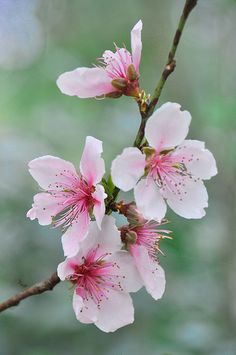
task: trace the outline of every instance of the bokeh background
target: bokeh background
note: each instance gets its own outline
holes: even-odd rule
[[[30,298],[17,307],[4,312],[0,319],[0,355],[88,355],[92,354],[103,355],[187,355],[191,354],[236,355],[236,243],[235,232],[236,192],[235,188],[236,158],[235,142],[236,136],[236,72],[235,68],[236,56],[235,36],[236,30],[236,2],[232,0],[200,0],[188,21],[177,54],[177,69],[169,79],[162,93],[160,104],[168,100],[181,103],[182,107],[190,111],[193,118],[189,138],[203,140],[216,157],[219,174],[207,184],[209,195],[209,206],[206,217],[201,220],[188,221],[168,212],[174,234],[174,240],[161,243],[166,256],[160,258],[166,272],[167,284],[164,298],[156,303],[144,290],[134,296],[136,322],[111,334],[104,334],[93,325],[85,326],[76,321],[71,304],[71,294],[66,283],[58,285],[52,292]],[[0,0],[0,197],[0,300],[3,300],[26,286],[48,277],[63,258],[60,240],[60,232],[27,220],[25,215],[38,188],[27,170],[27,162],[33,158],[46,154],[55,155],[73,161],[78,166],[86,135],[92,135],[104,141],[104,154],[108,173],[112,160],[122,148],[131,144],[140,123],[136,103],[127,97],[116,100],[82,100],[61,94],[55,85],[56,78],[63,72],[81,66],[88,66],[107,49],[113,49],[113,41],[119,45],[126,44],[130,49],[130,30],[139,19],[143,19],[143,52],[141,70],[141,85],[148,92],[152,92],[162,70],[184,1],[130,0],[111,1],[107,0]]]

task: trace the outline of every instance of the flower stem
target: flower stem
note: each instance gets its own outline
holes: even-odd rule
[[[166,81],[170,74],[174,71],[176,64],[175,56],[178,45],[187,19],[190,13],[196,5],[197,4],[197,0],[186,0],[184,8],[179,21],[177,29],[175,33],[171,48],[168,57],[165,67],[159,80],[157,85],[151,98],[151,101],[148,107],[146,112],[146,116],[148,117],[152,114],[161,94],[163,88]]]

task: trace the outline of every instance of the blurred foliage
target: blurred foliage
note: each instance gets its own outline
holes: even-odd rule
[[[1,315],[0,330],[0,355],[91,355],[143,355],[187,355],[191,354],[226,355],[236,355],[236,284],[235,233],[236,192],[235,188],[236,152],[235,148],[236,108],[235,92],[236,74],[235,68],[236,54],[235,38],[236,24],[236,3],[232,0],[200,0],[187,23],[177,54],[177,67],[164,88],[160,103],[167,101],[176,101],[192,113],[193,119],[189,138],[204,140],[217,159],[219,174],[208,184],[209,206],[206,217],[201,220],[184,220],[169,211],[168,215],[172,222],[170,227],[174,232],[174,240],[161,243],[166,256],[160,259],[166,271],[167,285],[165,297],[156,303],[143,290],[134,296],[136,312],[135,323],[112,334],[104,334],[92,326],[81,325],[75,318],[71,304],[71,294],[67,285],[61,284],[51,292],[30,298],[14,309],[8,310]],[[112,49],[112,43],[125,44],[130,48],[130,30],[140,17],[143,21],[143,53],[141,71],[141,85],[148,92],[152,92],[163,67],[184,1],[138,0],[123,1],[91,0],[0,0],[0,123],[0,161],[1,167],[0,190],[0,263],[1,301],[24,287],[49,276],[63,258],[59,232],[26,219],[25,214],[38,188],[27,171],[27,162],[31,159],[44,154],[56,155],[78,164],[86,135],[92,135],[104,141],[104,154],[108,173],[111,161],[122,148],[131,144],[139,124],[139,116],[135,102],[125,97],[118,100],[82,100],[62,95],[57,88],[55,82],[59,74],[79,66],[88,66],[97,60],[105,49]]]

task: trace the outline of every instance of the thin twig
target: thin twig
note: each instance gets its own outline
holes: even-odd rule
[[[148,119],[152,114],[161,94],[162,90],[169,75],[174,71],[176,63],[175,59],[175,55],[182,33],[184,26],[189,15],[192,10],[197,4],[197,0],[186,0],[184,8],[181,16],[179,22],[173,41],[169,54],[167,62],[157,85],[155,89],[149,105],[148,104],[147,108],[145,112],[140,111],[141,115],[141,123],[134,142],[133,146],[141,148],[142,142],[143,141],[146,123]],[[0,312],[17,305],[24,299],[53,289],[60,281],[59,277],[58,277],[56,271],[50,278],[42,282],[38,283],[11,297],[3,303],[0,303]],[[116,200],[120,190],[116,187],[114,190],[112,199],[107,206],[107,213],[111,212]]]
[[[147,106],[146,113],[142,114],[142,118],[141,122],[134,144],[134,146],[139,148],[141,144],[144,137],[146,123],[148,119],[152,114],[157,103],[160,97],[161,93],[166,81],[170,74],[174,71],[176,64],[175,56],[186,21],[190,13],[197,4],[197,0],[186,0],[178,25],[177,29],[175,33],[170,51],[168,57],[166,64],[157,85],[151,98],[150,104]]]
[[[181,16],[179,22],[172,44],[171,48],[169,53],[167,62],[163,71],[160,79],[155,89],[149,106],[147,112],[147,113],[149,117],[152,113],[158,101],[164,85],[166,81],[170,74],[174,71],[176,64],[175,56],[178,45],[185,25],[187,19],[190,13],[196,5],[197,4],[197,0],[186,0],[184,8]]]
[[[43,293],[46,291],[54,290],[53,289],[60,281],[60,280],[56,272],[52,274],[50,278],[44,281],[37,283],[34,285],[16,294],[0,304],[0,312],[4,311],[9,308],[15,306],[17,306],[23,299],[39,294]]]

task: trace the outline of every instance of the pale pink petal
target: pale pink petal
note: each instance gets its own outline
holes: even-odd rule
[[[101,230],[97,227],[97,222],[93,221],[89,223],[89,230],[88,234],[85,239],[80,245],[84,255],[86,255],[88,251],[97,247],[98,245],[102,255],[103,254],[108,253],[115,252],[121,249],[122,245],[121,241],[120,234],[115,224],[115,219],[111,216],[105,215],[102,222],[101,226]]]
[[[77,96],[81,98],[87,98],[99,96],[113,92],[116,90],[111,84],[111,80],[104,69],[96,67],[92,68],[81,67],[76,69],[72,71],[66,72],[59,76],[57,80],[57,85],[63,94],[73,96]]]
[[[136,266],[132,257],[127,251],[122,250],[112,254],[112,256],[108,258],[107,259],[108,262],[115,262],[118,266],[119,267],[113,269],[115,274],[120,276],[120,282],[124,291],[131,292],[137,292],[143,285],[143,283],[137,270]]]
[[[205,143],[200,141],[194,140],[185,140],[176,150],[172,155],[178,158],[180,162],[184,163],[188,172],[194,176],[203,179],[209,179],[213,176],[217,174],[216,162],[211,152],[207,149],[205,149]]]
[[[74,166],[71,162],[66,161],[57,157],[46,155],[48,156],[43,156],[35,159],[29,162],[29,171],[33,178],[37,181],[41,188],[46,189],[46,190],[51,188],[57,190],[55,189],[60,189],[60,184],[66,183],[71,185],[71,180],[78,176],[77,175],[76,170]]]
[[[101,158],[101,154],[103,151],[102,145],[102,141],[90,136],[87,136],[85,145],[83,153],[81,159],[80,166],[81,174],[85,177],[87,182],[91,185],[95,185],[99,182],[100,182],[105,172],[105,166],[103,158]]]
[[[131,245],[131,252],[134,258],[137,268],[138,269],[148,293],[156,300],[160,299],[162,297],[165,290],[165,275],[164,271],[158,263],[154,261],[149,257],[147,249],[143,246],[135,245]]]
[[[134,319],[134,310],[132,300],[128,293],[112,290],[110,290],[108,298],[103,298],[100,309],[98,311],[97,320],[95,324],[98,328],[105,332],[113,332],[122,327],[129,324],[133,323]]]
[[[27,213],[27,217],[33,220],[37,218],[40,225],[48,225],[52,223],[52,219],[61,209],[61,204],[64,200],[64,198],[55,197],[48,193],[45,193],[41,192],[43,193],[39,193],[34,196],[34,204],[33,202],[32,207]]]
[[[78,316],[82,310],[84,306],[83,298],[79,296],[76,292],[76,290],[73,295],[73,298],[72,303],[74,311],[76,315],[76,319],[77,318],[77,314]]]
[[[57,268],[57,272],[58,276],[62,281],[66,280],[66,278],[74,273],[75,267],[77,265],[81,263],[82,259],[80,255],[78,255],[72,258],[68,258],[64,261],[59,264]]]
[[[105,204],[104,200],[107,196],[102,185],[98,184],[97,186],[96,184],[96,189],[92,196],[95,200],[93,209],[93,213],[95,217],[99,229],[101,229],[101,226],[102,220],[105,214]]]
[[[154,180],[150,178],[146,178],[138,182],[134,189],[134,195],[138,210],[142,213],[143,217],[148,220],[155,220],[159,222],[163,219],[166,213],[166,208],[167,210],[166,204],[163,198],[157,185]]]
[[[158,151],[168,148],[172,148],[182,143],[188,133],[189,127],[191,120],[191,116],[189,112],[180,110],[180,105],[176,103],[172,103],[168,102],[163,105],[158,109],[154,112],[147,122],[145,132],[145,136],[150,146],[154,147]]]
[[[73,221],[72,225],[66,230],[62,237],[62,244],[65,257],[66,256],[71,257],[77,254],[80,249],[80,244],[86,237],[88,232],[89,222],[89,217],[86,213],[82,213],[84,214],[79,215],[77,219]]]
[[[139,68],[141,57],[142,46],[141,37],[142,26],[142,22],[140,19],[138,22],[133,28],[131,32],[131,44],[132,52],[133,64],[138,74],[139,72]]]
[[[178,186],[178,191],[170,189],[166,189],[162,192],[163,196],[167,199],[167,203],[174,212],[183,217],[189,219],[193,218],[194,219],[202,218],[205,214],[204,208],[208,207],[208,196],[207,191],[202,181],[192,178],[187,177],[182,179],[182,184]]]
[[[130,147],[124,149],[121,155],[119,155],[113,160],[111,168],[111,173],[112,179],[115,185],[124,191],[127,191],[133,188],[144,173],[145,164],[145,155],[141,153],[141,151],[137,148]]]
[[[75,289],[75,291],[73,297],[73,303],[72,301],[74,311],[77,319],[82,323],[88,324],[96,322],[98,317],[97,318],[98,312],[98,308],[97,306],[91,298],[85,299],[83,300],[81,296],[77,294]]]

